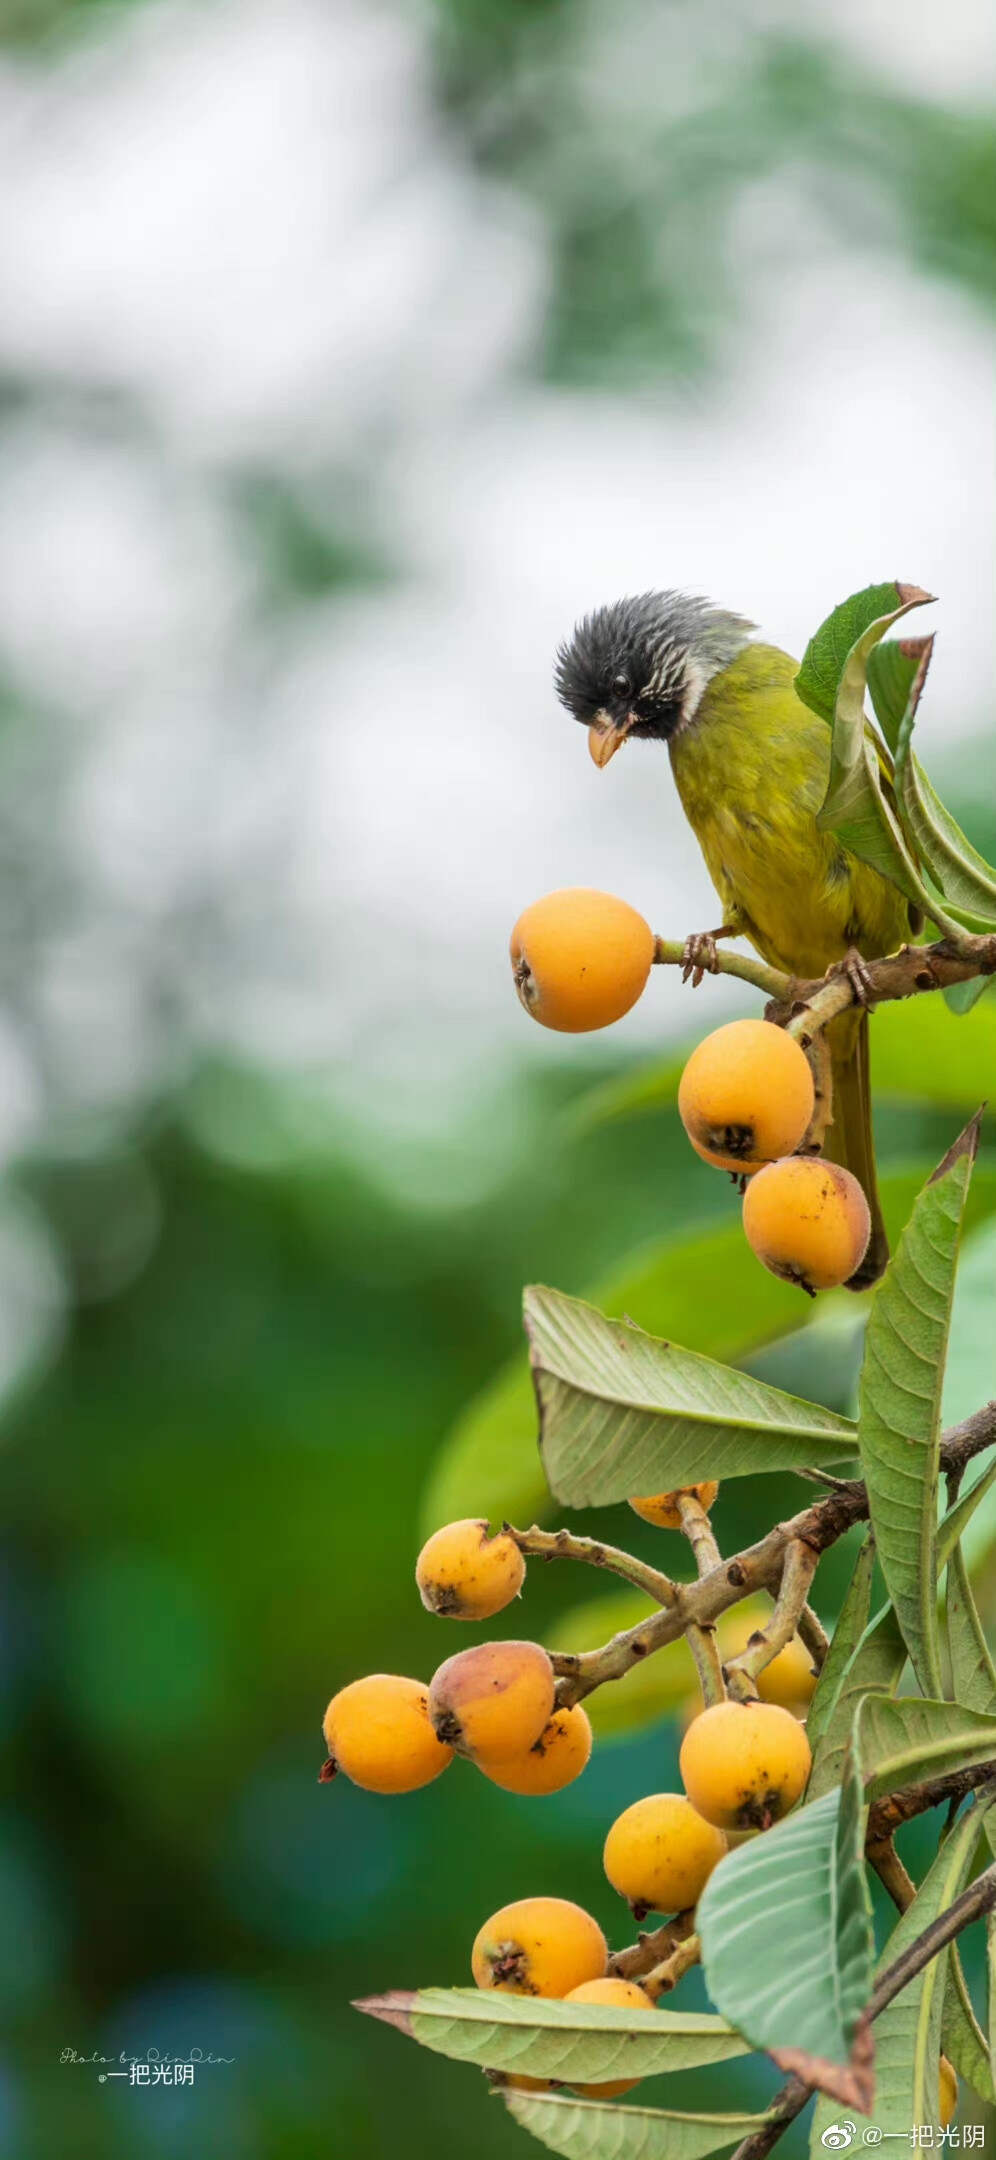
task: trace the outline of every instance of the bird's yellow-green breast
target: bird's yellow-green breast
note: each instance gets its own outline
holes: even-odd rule
[[[736,922],[768,963],[805,977],[817,976],[854,946],[867,958],[894,950],[908,932],[906,903],[896,889],[815,824],[829,778],[831,735],[829,727],[800,701],[793,686],[798,664],[775,647],[752,643],[708,684],[694,718],[671,740],[670,753],[678,793],[730,922]]]

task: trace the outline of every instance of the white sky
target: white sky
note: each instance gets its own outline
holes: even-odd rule
[[[44,65],[9,58],[0,73],[0,360],[51,387],[49,407],[0,435],[0,657],[15,679],[65,717],[68,765],[62,836],[91,898],[81,920],[52,939],[37,991],[52,1058],[82,1102],[123,1099],[170,1055],[148,989],[171,923],[221,905],[223,942],[186,940],[182,981],[172,986],[195,1036],[308,1070],[370,1116],[400,1122],[462,1117],[527,1044],[507,972],[506,935],[521,907],[540,892],[573,881],[621,891],[672,936],[713,921],[716,905],[670,786],[666,757],[636,748],[598,776],[550,691],[550,654],[579,611],[624,589],[679,583],[735,607],[796,653],[829,604],[869,579],[898,575],[940,593],[938,648],[922,728],[928,764],[980,724],[992,581],[992,336],[965,299],[886,260],[847,258],[820,229],[780,267],[784,234],[800,239],[798,206],[780,183],[746,199],[735,238],[753,267],[752,309],[726,371],[680,400],[593,396],[530,385],[512,369],[534,340],[549,277],[544,233],[517,200],[480,182],[436,128],[418,34],[385,8],[304,0],[223,0],[209,11],[178,3],[103,19],[99,42]],[[310,484],[316,467],[364,480],[367,514],[406,573],[397,585],[310,609],[274,628],[218,499],[219,472],[242,460]],[[991,32],[970,0],[945,9],[943,40],[926,11],[854,3],[834,20],[877,63],[900,33],[902,79],[924,95],[973,96]],[[655,984],[619,1039],[650,1044],[687,1012],[673,979]],[[136,423],[124,436],[82,411],[60,385],[123,395]],[[11,1051],[11,1074],[10,1136],[24,1135],[25,1063]],[[785,9],[758,5],[740,28],[787,20]],[[563,1054],[549,1036],[532,1053]]]

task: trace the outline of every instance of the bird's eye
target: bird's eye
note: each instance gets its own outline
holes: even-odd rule
[[[626,673],[619,673],[612,679],[612,691],[620,697],[625,697],[629,695],[632,687],[630,679]]]

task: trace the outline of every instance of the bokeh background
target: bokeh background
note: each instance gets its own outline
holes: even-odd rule
[[[542,1508],[518,1337],[522,1281],[601,1290],[648,1324],[836,1404],[852,1398],[862,1317],[843,1297],[810,1316],[744,1257],[728,1187],[689,1155],[667,1097],[674,1046],[742,1005],[722,983],[691,994],[669,973],[611,1038],[571,1043],[533,1030],[511,996],[506,934],[526,901],[563,882],[620,890],[671,937],[712,922],[716,907],[660,760],[633,755],[599,777],[550,692],[551,651],[579,611],[622,590],[669,582],[710,593],[796,652],[833,602],[869,580],[899,575],[942,595],[922,755],[977,844],[988,842],[983,735],[992,549],[992,26],[981,0],[909,11],[890,0],[667,0],[135,0],[131,6],[0,0],[0,1728],[5,1772],[0,1822],[0,2157],[11,2160],[337,2160],[509,2155],[526,2144],[477,2074],[427,2056],[349,2011],[349,1998],[387,1985],[467,1981],[470,1938],[498,1902],[536,1890],[575,1895],[626,1938],[598,1859],[611,1815],[676,1772],[675,1701],[632,1702],[577,1787],[547,1802],[512,1801],[465,1769],[396,1804],[317,1784],[320,1715],[333,1689],[368,1668],[428,1672],[456,1642],[418,1607],[411,1571],[423,1531],[451,1513]],[[893,1221],[992,1080],[996,1005],[958,1021],[941,1006],[878,1016],[879,1137]],[[992,1161],[977,1176],[950,1378],[952,1416],[991,1392]],[[536,1570],[510,1632],[601,1631],[574,1571]],[[185,2092],[101,2084],[91,2054],[214,2053]],[[805,1488],[753,1481],[720,1496],[716,1528],[729,1548],[790,1508]],[[712,2104],[761,2103],[772,2078],[761,2063],[710,2079]],[[624,1116],[630,1074],[664,1056],[654,1112]],[[830,1619],[848,1570],[844,1552],[821,1568],[818,1602]],[[654,1533],[617,1513],[597,1524],[651,1551]]]

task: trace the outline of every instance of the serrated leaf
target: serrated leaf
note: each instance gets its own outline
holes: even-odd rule
[[[874,1299],[867,1329],[860,1386],[859,1433],[861,1460],[880,1563],[918,1678],[926,1693],[941,1694],[940,1663],[936,1621],[937,1587],[936,1531],[941,1399],[957,1259],[968,1187],[978,1142],[978,1119],[966,1128],[919,1197]]]
[[[852,2044],[870,1993],[873,1940],[871,1913],[863,1858],[865,1809],[857,1746],[852,1745],[842,1785],[788,1816],[763,1835],[728,1854],[712,1875],[699,1902],[697,1917],[709,1994],[727,2019],[757,2046],[772,2050],[793,2047],[842,2067],[849,2062]]]
[[[891,1698],[898,1686],[907,1660],[906,1648],[891,1602],[879,1611],[869,1623],[846,1664],[835,1699],[825,1725],[813,1745],[813,1763],[806,1798],[813,1801],[839,1785],[857,1706],[867,1695],[876,1694]]]
[[[867,672],[868,688],[882,734],[891,752],[895,754],[900,727],[925,647],[932,645],[932,639],[915,638],[911,639],[885,639],[874,647],[868,658]]]
[[[930,1962],[875,2020],[875,2084],[874,2121],[884,2133],[909,2135],[912,2124],[938,2123],[938,2070],[941,2014],[946,1972],[946,1952]],[[962,1890],[980,1833],[978,1809],[973,1822],[964,1817],[946,1841],[911,1905],[899,1919],[878,1963],[878,1976],[888,1969]],[[834,2112],[820,2099],[814,2116],[810,2151],[823,2160],[822,2136]],[[854,2110],[859,2125],[869,2118]]]
[[[874,1542],[870,1532],[865,1537],[858,1552],[852,1576],[810,1704],[806,1722],[809,1744],[814,1753],[827,1728],[839,1695],[845,1672],[868,1625],[874,1564]]]
[[[869,629],[881,622],[884,627],[916,605],[924,603],[930,596],[893,580],[866,587],[837,606],[821,624],[808,643],[795,684],[797,695],[820,717],[832,725],[842,675],[854,645]]]
[[[469,1989],[430,1989],[394,1992],[360,2001],[355,2007],[392,2024],[434,2052],[509,2074],[537,2076],[572,2084],[611,2080],[623,2076],[642,2077],[712,2065],[749,2052],[746,2042],[721,2018],[707,2013],[633,2010]]]
[[[686,1640],[683,1636],[646,1659],[638,1662],[619,1680],[594,1692],[584,1704],[597,1738],[603,1741],[626,1737],[658,1722],[697,1694],[697,1672]],[[640,1592],[621,1590],[617,1593],[589,1599],[561,1614],[544,1639],[548,1650],[579,1653],[597,1648],[616,1634],[637,1625],[658,1608]]]
[[[865,1798],[869,1803],[920,1781],[946,1775],[955,1770],[996,1761],[996,1717],[980,1714],[951,1702],[908,1696],[896,1699],[873,1694],[863,1700],[855,1720],[865,1781]]]
[[[873,621],[858,637],[840,670],[833,724],[830,773],[825,799],[816,819],[820,829],[833,831],[846,847],[889,879],[911,902],[946,931],[951,925],[924,885],[896,813],[883,785],[882,758],[886,755],[866,720],[864,710],[868,655],[895,619],[931,597],[914,588],[897,588],[902,604]]]
[[[972,845],[943,804],[913,753],[912,741],[917,709],[932,651],[933,639],[923,640],[919,662],[912,680],[896,739],[895,790],[901,819],[912,847],[947,903],[956,910],[966,911],[984,928],[996,925],[996,873]]]
[[[540,1416],[540,1445],[548,1482],[556,1498],[573,1507],[599,1505],[700,1480],[847,1461],[854,1455],[855,1429],[849,1420],[785,1394],[731,1368],[648,1335],[625,1321],[611,1321],[587,1304],[539,1285],[525,1290],[524,1313]]]
[[[692,2114],[552,2096],[541,2097],[512,2092],[503,2096],[510,2113],[534,2137],[567,2160],[704,2160],[704,2156],[730,2147],[765,2126],[766,2116]]]

